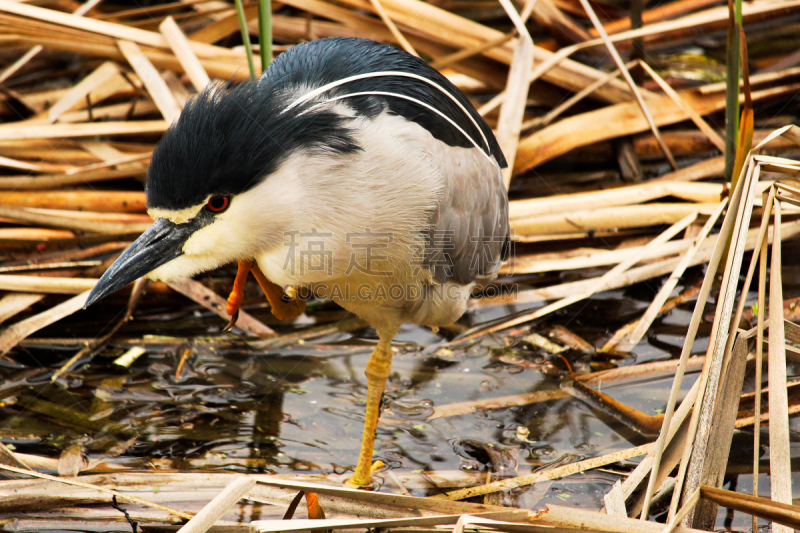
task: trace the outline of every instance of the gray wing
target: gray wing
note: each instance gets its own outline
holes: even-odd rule
[[[489,159],[476,149],[468,149],[447,147],[439,160],[444,180],[441,198],[438,208],[431,213],[426,241],[426,265],[431,270],[434,280],[441,283],[451,280],[461,284],[467,284],[476,280],[494,277],[507,254],[509,245],[508,199],[500,168],[494,159]]]

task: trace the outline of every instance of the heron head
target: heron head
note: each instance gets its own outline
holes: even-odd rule
[[[323,109],[306,112],[302,108],[282,113],[295,94],[290,91],[278,90],[263,80],[234,85],[212,84],[188,103],[175,123],[167,130],[153,153],[145,187],[148,211],[155,222],[112,265],[100,279],[87,300],[87,306],[143,276],[166,281],[210,270],[240,259],[251,259],[272,246],[280,246],[303,194],[292,175],[310,169],[297,164],[318,154],[327,157],[350,153],[359,149],[346,125],[348,117]]]

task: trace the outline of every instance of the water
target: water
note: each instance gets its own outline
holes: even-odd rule
[[[362,429],[366,381],[363,374],[375,333],[363,328],[273,350],[249,350],[195,340],[185,343],[152,339],[144,354],[126,369],[113,362],[127,347],[112,344],[91,360],[86,360],[52,384],[49,377],[76,349],[45,346],[18,348],[0,366],[0,438],[19,452],[55,458],[78,444],[90,472],[135,470],[345,474],[356,462]],[[435,471],[452,480],[448,488],[482,483],[491,467],[495,477],[521,475],[647,443],[647,439],[573,397],[429,420],[434,408],[456,403],[544,390],[557,390],[567,362],[579,373],[622,365],[676,358],[694,303],[690,301],[655,322],[647,338],[627,358],[615,359],[568,350],[562,359],[520,342],[519,337],[489,336],[469,348],[444,347],[445,339],[417,326],[406,326],[397,338],[393,368],[384,399],[384,420],[378,430],[375,455],[396,472]],[[559,312],[542,324],[561,324],[598,347],[618,328],[640,314],[659,287],[654,282],[602,294]],[[635,459],[603,469],[493,496],[491,501],[535,510],[550,502],[594,510],[602,507],[604,493],[639,460]],[[187,337],[220,331],[222,319],[185,307],[146,312],[120,332],[119,338],[139,337],[144,333]],[[650,416],[662,411],[668,396],[672,377],[661,375],[633,382],[604,385],[601,391]],[[107,310],[75,318],[41,332],[40,337],[87,336],[97,331],[112,314]],[[748,529],[749,516],[720,511],[718,528]],[[345,315],[329,304],[311,307],[310,315],[322,321],[343,319]],[[693,351],[698,354],[706,348],[714,302],[710,303]],[[741,455],[731,462],[745,472],[753,450],[742,438]],[[743,490],[753,482],[750,474],[731,475],[727,487]],[[464,324],[476,323],[498,314],[495,309],[466,316]],[[432,486],[408,486],[411,494],[425,496],[440,492]],[[189,346],[192,352],[179,375],[175,376],[180,353]],[[398,492],[394,481],[383,475],[382,490]],[[689,374],[682,389],[686,392],[698,374]],[[761,476],[762,495],[769,489],[765,474]],[[502,361],[526,360],[526,367]]]

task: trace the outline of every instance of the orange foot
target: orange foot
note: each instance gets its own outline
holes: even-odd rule
[[[304,312],[306,304],[305,300],[301,299],[296,293],[289,297],[280,286],[268,280],[257,265],[252,265],[252,272],[263,292],[264,292],[271,307],[272,314],[280,320],[288,320],[296,318]]]
[[[239,309],[243,300],[243,292],[247,275],[251,271],[265,294],[271,307],[272,314],[280,320],[288,320],[300,316],[304,311],[306,303],[295,294],[293,297],[288,297],[280,286],[268,280],[253,260],[239,260],[238,269],[232,290],[227,301],[227,313],[232,317],[224,331],[229,331],[235,324],[238,318]]]
[[[317,493],[305,491],[305,496],[308,512],[308,517],[311,519],[326,519],[325,514],[323,509],[319,502]]]
[[[227,300],[227,305],[226,309],[227,313],[231,318],[228,324],[223,331],[227,331],[231,330],[238,320],[239,310],[243,300],[244,296],[243,292],[247,276],[254,264],[254,260],[240,260],[238,263],[238,268],[233,287],[231,292]]]

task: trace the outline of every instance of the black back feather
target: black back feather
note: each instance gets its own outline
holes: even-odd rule
[[[148,173],[146,187],[148,207],[180,209],[201,203],[209,194],[237,194],[246,191],[279,167],[284,158],[297,149],[318,150],[338,154],[351,153],[360,149],[349,126],[350,119],[325,108],[310,109],[319,101],[336,96],[366,91],[392,92],[417,99],[439,110],[460,126],[472,141],[443,118],[413,102],[401,98],[381,96],[350,97],[341,101],[361,115],[372,119],[384,110],[415,122],[429,131],[434,137],[451,146],[474,147],[472,140],[504,168],[506,161],[491,130],[464,95],[440,73],[415,56],[393,47],[365,39],[332,38],[308,42],[294,47],[279,56],[258,81],[210,86],[186,105],[178,121],[167,130],[155,150]],[[282,113],[298,94],[351,76],[378,71],[400,71],[427,77],[455,97],[479,125],[481,132],[456,104],[436,88],[422,81],[400,76],[379,77],[353,81],[332,89],[309,102]]]

